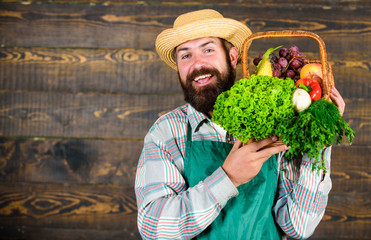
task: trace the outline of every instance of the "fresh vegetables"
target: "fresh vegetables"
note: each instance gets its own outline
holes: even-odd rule
[[[292,158],[307,153],[309,158],[316,158],[313,167],[315,169],[322,169],[326,171],[324,164],[325,164],[320,155],[323,147],[327,147],[334,143],[339,144],[343,136],[346,136],[351,145],[355,134],[353,129],[345,122],[340,114],[338,109],[335,104],[321,98],[320,100],[313,102],[309,108],[299,113],[298,115],[291,119],[291,121],[288,125],[284,124],[278,125],[279,136],[284,143],[291,147],[286,154],[287,157]]]
[[[312,101],[315,101],[321,99],[322,94],[322,90],[320,84],[316,81],[312,79],[308,78],[303,78],[305,79],[300,79],[295,83],[296,87],[301,88],[309,92],[310,97]]]
[[[290,147],[285,156],[289,158],[295,158],[307,154],[310,159],[314,159],[313,169],[326,171],[324,159],[321,155],[323,149],[330,146],[334,143],[339,144],[345,135],[351,145],[355,134],[355,132],[344,120],[335,104],[322,98],[321,79],[320,75],[322,71],[321,64],[304,64],[305,56],[301,54],[296,46],[291,46],[290,49],[282,48],[279,53],[279,59],[273,53],[277,48],[271,48],[252,62],[257,66],[256,75],[252,75],[250,79],[240,79],[230,90],[220,94],[215,103],[212,120],[219,124],[237,138],[246,143],[250,139],[259,140],[273,136],[280,138],[286,145]],[[311,74],[302,78],[298,75],[304,69],[303,75]]]
[[[299,88],[297,89],[296,89],[293,95],[293,104],[295,108],[296,111],[300,112],[308,108],[311,104],[311,98],[309,94],[306,90]]]
[[[252,75],[250,79],[242,79],[236,82],[229,91],[224,92],[218,96],[213,112],[212,120],[220,125],[243,142],[247,142],[250,139],[254,139],[259,140],[279,134],[276,127],[278,125],[285,125],[294,117],[295,111],[292,102],[292,93],[296,88],[293,81],[287,81],[274,77]]]
[[[244,142],[253,139],[258,140],[273,136],[277,136],[290,148],[285,157],[292,158],[308,153],[309,158],[315,158],[314,169],[323,169],[325,172],[324,160],[321,156],[322,148],[330,146],[333,142],[339,144],[344,134],[352,144],[354,136],[354,131],[342,118],[335,104],[323,99],[318,100],[313,102],[307,109],[300,112],[295,111],[293,103],[293,92],[303,89],[296,89],[294,81],[288,79],[284,80],[276,77],[252,75],[250,79],[242,79],[236,82],[229,91],[222,93],[217,99],[212,116],[212,120],[220,125],[234,136]]]

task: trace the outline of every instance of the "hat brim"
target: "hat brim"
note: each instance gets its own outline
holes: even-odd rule
[[[174,57],[174,51],[176,47],[185,42],[204,37],[216,37],[224,39],[228,41],[239,49],[239,57],[241,54],[241,48],[246,38],[251,34],[251,30],[247,26],[240,22],[233,19],[225,18],[212,18],[210,19],[196,21],[178,28],[174,28],[165,30],[159,34],[156,40],[156,50],[162,60],[175,70],[177,70],[176,63]]]

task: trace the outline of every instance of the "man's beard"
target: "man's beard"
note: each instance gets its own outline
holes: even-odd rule
[[[184,94],[184,100],[189,103],[198,111],[203,113],[208,116],[210,112],[212,112],[214,106],[217,98],[221,93],[230,89],[233,85],[235,81],[236,75],[236,71],[232,67],[230,61],[227,61],[227,65],[228,67],[226,71],[222,73],[214,68],[201,68],[203,69],[193,71],[187,78],[185,84],[181,80],[179,76],[179,78]],[[196,88],[192,85],[195,77],[200,76],[206,74],[211,74],[216,77],[216,83],[209,83],[208,85]]]

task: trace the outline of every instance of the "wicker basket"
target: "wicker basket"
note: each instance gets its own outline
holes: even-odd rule
[[[327,61],[327,57],[325,45],[324,41],[317,35],[311,32],[303,31],[295,31],[285,30],[283,31],[275,31],[261,32],[255,33],[249,36],[245,41],[242,47],[242,54],[241,58],[242,70],[243,78],[250,78],[250,75],[248,65],[248,50],[253,40],[265,38],[299,37],[310,38],[316,40],[319,46],[320,55],[320,59],[306,60],[306,63],[322,63],[322,97],[330,101],[330,95],[331,87],[335,85],[331,67]],[[282,145],[283,143],[282,141],[278,141],[268,146],[273,146]],[[247,144],[254,140],[252,140],[244,144]]]

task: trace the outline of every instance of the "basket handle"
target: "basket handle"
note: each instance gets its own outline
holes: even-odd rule
[[[244,78],[250,78],[248,67],[248,49],[250,46],[252,41],[256,39],[266,38],[287,37],[304,37],[311,38],[317,41],[319,46],[320,56],[320,61],[322,65],[322,80],[323,94],[324,98],[328,100],[330,95],[331,87],[335,85],[331,69],[327,61],[327,57],[325,44],[323,40],[316,34],[311,32],[305,31],[298,31],[285,30],[281,31],[275,31],[261,32],[255,33],[249,36],[244,42],[242,48],[241,60],[242,68],[242,73]]]

